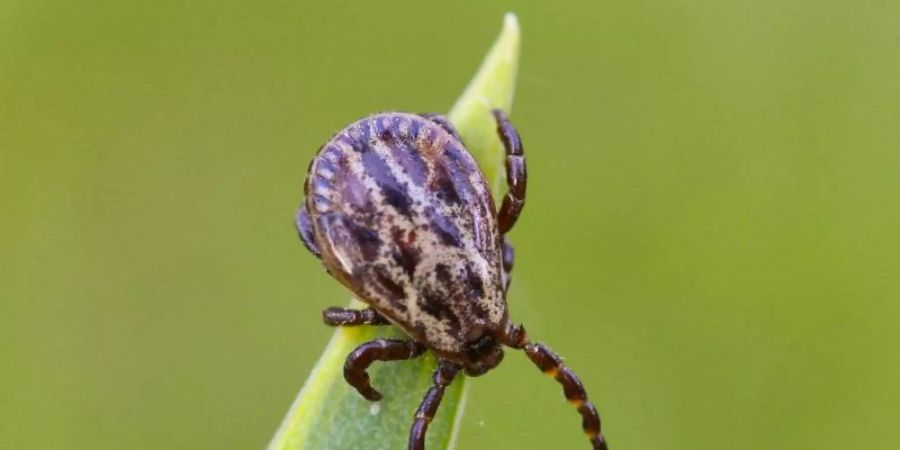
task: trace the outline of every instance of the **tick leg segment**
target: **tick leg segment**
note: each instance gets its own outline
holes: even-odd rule
[[[413,341],[386,339],[377,339],[360,345],[347,357],[344,367],[344,376],[347,382],[356,389],[365,398],[371,401],[379,401],[383,396],[371,386],[370,378],[366,370],[374,361],[391,361],[412,359],[422,354],[425,350],[424,345]]]
[[[575,406],[583,418],[582,426],[592,445],[594,450],[607,450],[608,446],[602,434],[599,414],[593,404],[587,399],[587,395],[580,381],[573,371],[565,366],[561,358],[547,347],[539,343],[529,343],[524,346],[525,353],[534,364],[547,375],[556,379],[563,387],[564,394],[567,400]]]
[[[508,291],[511,280],[511,270],[513,269],[515,256],[515,252],[513,247],[504,236],[502,239],[502,252],[503,274],[503,280],[504,292]]]
[[[337,307],[331,307],[322,312],[324,323],[329,326],[348,326],[371,325],[387,325],[391,323],[372,308],[368,308],[360,310]]]
[[[527,175],[524,151],[519,134],[509,121],[505,113],[499,109],[493,109],[493,114],[497,123],[497,130],[506,153],[506,159],[505,163],[508,191],[504,198],[498,213],[498,226],[501,234],[507,233],[515,224],[525,204],[527,179]]]
[[[462,139],[455,128],[446,116],[440,114],[432,113],[424,113],[418,115],[440,125],[444,129],[461,142],[462,142]]]
[[[300,237],[305,247],[317,257],[321,259],[320,252],[316,244],[312,230],[311,223],[309,219],[309,215],[306,204],[303,204],[295,219],[295,225],[298,231]]]
[[[440,361],[438,367],[433,376],[433,385],[427,392],[415,414],[415,418],[409,436],[408,450],[425,450],[425,438],[428,426],[435,415],[442,400],[446,387],[450,385],[458,371],[459,367],[446,361]]]

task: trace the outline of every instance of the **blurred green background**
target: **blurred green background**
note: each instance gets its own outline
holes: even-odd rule
[[[601,411],[609,440],[616,449],[895,448],[900,437],[896,416],[900,408],[900,280],[900,204],[900,3],[893,1],[589,1],[561,3],[541,1],[455,2],[162,1],[158,2],[0,0],[0,449],[261,448],[268,442],[331,333],[320,322],[320,309],[345,303],[348,295],[301,246],[291,225],[307,164],[319,145],[344,124],[376,110],[442,111],[450,108],[500,28],[503,11],[517,11],[523,31],[523,56],[514,115],[526,143],[530,171],[528,208],[512,236],[519,252],[510,301],[513,316],[566,357],[582,377]],[[499,369],[473,382],[459,449],[587,448],[576,416],[557,388],[519,355],[511,354]]]

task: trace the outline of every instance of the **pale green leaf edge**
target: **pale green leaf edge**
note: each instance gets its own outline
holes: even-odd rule
[[[503,179],[503,154],[490,109],[499,108],[509,112],[512,106],[518,65],[520,41],[520,30],[515,14],[507,13],[500,33],[479,69],[447,116],[455,126],[492,186],[496,199]],[[268,446],[267,450],[314,450],[306,446],[314,425],[337,387],[335,383],[344,383],[343,366],[346,356],[359,345],[378,336],[402,336],[402,332],[395,329],[380,333],[373,327],[343,327],[336,330]],[[430,428],[441,429],[439,421],[454,421],[447,437],[428,436],[430,445],[436,440],[445,444],[443,449],[429,447],[429,450],[450,450],[454,448],[466,402],[468,388],[467,377],[461,377],[447,390],[441,410]],[[419,406],[417,401],[407,405],[410,414]],[[356,308],[366,307],[360,302],[352,299],[350,306]],[[426,364],[431,371],[435,366],[434,358],[428,358]],[[405,370],[401,364],[393,364],[399,370]],[[338,433],[352,432],[345,430],[334,430]],[[377,388],[379,380],[373,376]],[[378,375],[387,375],[383,369]]]

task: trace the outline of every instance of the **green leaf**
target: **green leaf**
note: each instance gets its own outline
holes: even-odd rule
[[[436,362],[430,353],[414,361],[377,363],[369,371],[374,387],[385,395],[381,402],[373,403],[362,398],[343,378],[343,366],[346,356],[360,344],[381,337],[405,338],[404,334],[394,327],[338,327],[268,447],[272,450],[393,450],[406,448],[412,418],[425,392],[431,385]],[[450,112],[449,118],[456,126],[468,148],[478,161],[488,180],[492,181],[496,194],[502,180],[503,154],[490,111],[493,107],[510,111],[514,91],[519,49],[519,28],[515,16],[510,13],[505,16],[503,29],[479,70]],[[449,386],[437,415],[429,428],[426,445],[428,450],[452,449],[465,405],[466,377],[460,376]],[[350,306],[358,309],[366,306],[354,299]]]
[[[458,130],[466,146],[478,162],[487,180],[491,183],[494,196],[499,199],[502,192],[501,186],[504,181],[504,151],[499,140],[491,110],[495,108],[501,109],[510,114],[512,108],[519,58],[520,34],[518,22],[514,14],[506,13],[503,29],[477,72],[451,110],[448,117]]]

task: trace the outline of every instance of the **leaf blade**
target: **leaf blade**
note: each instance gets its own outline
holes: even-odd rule
[[[508,115],[512,110],[519,60],[519,54],[521,35],[517,19],[513,13],[507,13],[504,18],[503,28],[491,49],[485,57],[479,69],[451,110],[448,117],[457,128],[467,147],[478,162],[486,178],[492,184],[492,191],[497,199],[501,193],[501,185],[504,180],[504,153],[497,135],[491,110],[495,108],[503,109]]]

